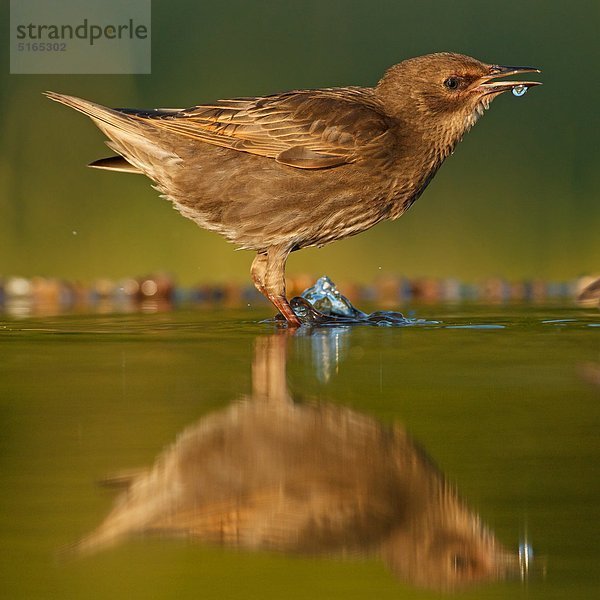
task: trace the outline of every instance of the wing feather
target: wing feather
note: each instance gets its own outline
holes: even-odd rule
[[[140,111],[137,115],[132,109],[127,112],[161,130],[183,137],[218,146],[274,159],[283,164],[302,169],[322,169],[355,162],[363,156],[377,156],[385,151],[390,125],[379,102],[369,88],[337,88],[331,89],[298,91],[272,96],[224,100],[208,105],[201,105],[178,111]]]

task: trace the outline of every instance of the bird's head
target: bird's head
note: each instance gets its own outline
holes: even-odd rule
[[[535,81],[497,81],[502,77],[540,71],[532,67],[519,67],[488,64],[464,55],[453,53],[436,53],[406,60],[390,68],[378,84],[376,92],[389,115],[398,119],[425,133],[429,132],[453,146],[483,113],[493,99],[504,92],[516,89],[516,93],[523,93],[528,88],[541,84]]]

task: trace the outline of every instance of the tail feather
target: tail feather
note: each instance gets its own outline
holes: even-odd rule
[[[147,125],[141,120],[121,112],[81,98],[56,93],[48,91],[43,94],[52,100],[70,107],[88,116],[94,120],[107,126],[139,135],[143,133],[144,129],[148,129]]]
[[[113,156],[111,157],[105,158],[94,161],[88,165],[89,167],[111,171],[131,173],[142,174],[141,170],[130,163],[122,156]]]
[[[52,100],[72,108],[91,118],[98,127],[111,140],[106,144],[124,158],[114,157],[93,162],[90,166],[101,169],[134,173],[143,173],[157,182],[166,165],[175,165],[181,163],[181,159],[169,146],[168,140],[162,139],[161,134],[148,118],[131,110],[112,109],[84,99],[48,91],[44,94]]]

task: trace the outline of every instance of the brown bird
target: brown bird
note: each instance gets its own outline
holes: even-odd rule
[[[540,71],[534,68],[491,65],[456,53],[439,53],[408,59],[390,68],[375,87],[347,87],[292,91],[268,96],[225,100],[184,109],[111,109],[79,98],[48,92],[47,96],[88,115],[110,140],[107,145],[120,155],[91,163],[96,168],[145,174],[156,183],[156,189],[184,215],[203,227],[220,233],[239,247],[257,251],[251,270],[255,285],[276,307],[293,328],[301,324],[287,301],[285,290],[285,263],[290,252],[306,247],[318,246],[362,232],[383,220],[399,218],[421,194],[443,162],[496,96],[512,89],[519,93],[540,82],[493,81],[502,76]]]

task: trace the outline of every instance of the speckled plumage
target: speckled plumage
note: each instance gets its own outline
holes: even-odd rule
[[[495,96],[515,86],[518,82],[490,82],[494,77],[535,70],[523,67],[497,67],[460,54],[442,53],[410,59],[390,68],[375,88],[348,87],[293,91],[270,96],[224,100],[187,109],[110,109],[88,101],[49,92],[48,96],[91,117],[110,140],[107,144],[121,156],[99,161],[91,165],[108,169],[144,173],[155,182],[155,186],[182,214],[207,229],[214,230],[242,248],[258,251],[251,271],[257,288],[273,302],[293,327],[299,324],[285,297],[285,262],[289,252],[310,246],[319,246],[364,231],[382,220],[398,218],[418,198],[445,159]],[[458,82],[455,89],[448,86],[450,80]]]

